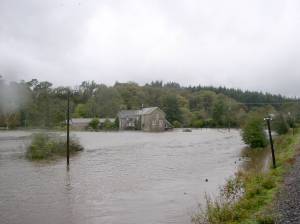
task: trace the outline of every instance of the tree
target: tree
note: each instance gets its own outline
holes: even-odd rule
[[[191,111],[202,110],[206,113],[209,114],[213,113],[212,112],[213,106],[217,96],[215,92],[209,91],[197,91],[190,96],[189,102]]]
[[[222,127],[223,126],[227,123],[225,123],[226,118],[226,114],[228,110],[226,107],[225,103],[222,99],[218,99],[214,106],[213,111],[212,117],[215,122],[217,125]]]
[[[189,109],[185,107],[181,107],[180,110],[180,111],[182,118],[182,123],[183,127],[189,127],[191,126],[191,122],[193,117],[193,115],[189,110]]]
[[[100,117],[115,117],[117,114],[123,102],[119,93],[117,90],[111,87],[108,87],[104,85],[99,85],[99,86],[95,91],[94,95],[95,95],[96,110],[96,115]]]
[[[244,142],[252,148],[255,148],[264,147],[267,145],[267,141],[266,134],[264,128],[263,119],[262,119],[258,116],[254,115],[250,115],[247,120],[245,125],[242,130],[242,137]]]
[[[126,106],[127,109],[139,109],[144,103],[145,99],[145,95],[142,86],[141,88],[138,84],[131,82],[127,83],[116,83],[114,87],[118,92],[120,95],[122,99],[122,103]]]
[[[182,121],[182,116],[180,108],[179,101],[176,95],[170,94],[168,94],[162,98],[162,101],[163,109],[166,114],[166,119],[172,123],[175,121],[180,122]]]
[[[87,109],[88,109],[86,105],[84,104],[79,104],[75,107],[74,116],[72,117],[87,117],[88,112]]]
[[[166,112],[167,119],[173,123],[177,121],[184,127],[192,126],[197,127],[203,126],[208,127],[224,127],[233,126],[240,127],[245,124],[247,113],[254,111],[258,114],[264,116],[267,114],[281,112],[287,115],[290,111],[291,117],[285,117],[290,126],[294,127],[296,123],[300,121],[300,105],[297,99],[288,98],[277,95],[266,94],[258,92],[243,91],[238,89],[230,89],[223,87],[205,87],[201,86],[187,87],[182,87],[178,83],[170,82],[165,84],[161,81],[156,81],[142,86],[132,82],[124,83],[118,83],[110,87],[103,84],[98,84],[93,81],[85,81],[79,86],[72,89],[70,98],[71,108],[71,112],[74,117],[95,117],[110,118],[115,117],[118,111],[122,109],[140,109],[142,105],[145,107],[157,106]],[[51,83],[44,81],[41,82],[36,79],[27,82],[23,81],[17,82],[7,82],[0,76],[0,125],[5,126],[51,128],[58,126],[66,119],[66,91],[70,88],[62,87],[53,87]],[[264,106],[263,102],[269,102],[269,106]],[[252,105],[245,105],[244,102],[250,102]],[[278,102],[282,102],[279,107]]]
[[[273,122],[273,129],[280,135],[286,134],[289,130],[289,126],[285,118],[281,112],[280,114],[276,116]]]

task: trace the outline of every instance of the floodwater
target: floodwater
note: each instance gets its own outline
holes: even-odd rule
[[[66,168],[66,163],[64,159],[48,162],[30,162],[24,156],[31,132],[14,131],[0,132],[0,224],[33,224],[37,223],[50,224],[61,224],[65,223],[84,224],[163,224],[171,223],[178,224],[190,224],[191,217],[198,209],[198,204],[202,202],[205,192],[213,195],[217,195],[219,187],[238,169],[242,149],[244,145],[237,130],[228,131],[207,129],[184,132],[178,130],[162,133],[124,132],[74,132],[86,150],[71,158],[69,172]]]

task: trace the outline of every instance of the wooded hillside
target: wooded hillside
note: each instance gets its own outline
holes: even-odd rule
[[[90,117],[111,118],[115,117],[120,109],[137,109],[143,106],[146,107],[157,106],[166,112],[167,119],[176,126],[191,127],[237,127],[243,124],[246,115],[249,111],[258,110],[262,113],[266,114],[277,110],[289,112],[299,119],[300,106],[297,100],[273,94],[258,92],[244,91],[237,89],[230,89],[223,87],[218,88],[201,86],[189,87],[182,87],[177,83],[172,82],[166,83],[159,81],[152,82],[142,86],[133,82],[125,83],[116,83],[112,86],[84,81],[80,85],[70,89],[71,97],[71,105],[72,117]],[[61,126],[64,124],[66,109],[66,97],[69,89],[65,87],[54,87],[51,83],[34,79],[30,81],[12,82],[8,83],[4,80],[0,78],[0,126],[13,128],[14,127],[34,127],[51,128]]]

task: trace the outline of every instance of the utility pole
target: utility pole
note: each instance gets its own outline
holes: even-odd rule
[[[289,119],[292,121],[289,122],[289,126],[291,122],[292,129],[292,133],[294,137],[295,131],[295,116],[291,114],[293,113],[289,112],[288,113]]]
[[[276,168],[276,164],[275,153],[273,142],[271,131],[271,127],[270,122],[272,119],[271,117],[267,117],[263,119],[267,122],[267,124],[268,130],[270,143],[271,147],[272,156],[273,168]]]
[[[69,167],[69,152],[70,154],[69,145],[69,130],[70,114],[70,90],[68,90],[67,101],[67,167]]]

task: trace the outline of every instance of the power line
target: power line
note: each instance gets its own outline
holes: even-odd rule
[[[274,104],[278,105],[285,104],[293,104],[291,103],[299,104],[300,102],[298,101],[291,101],[289,102],[236,102],[236,104],[251,105],[268,105],[272,104],[270,105]]]

